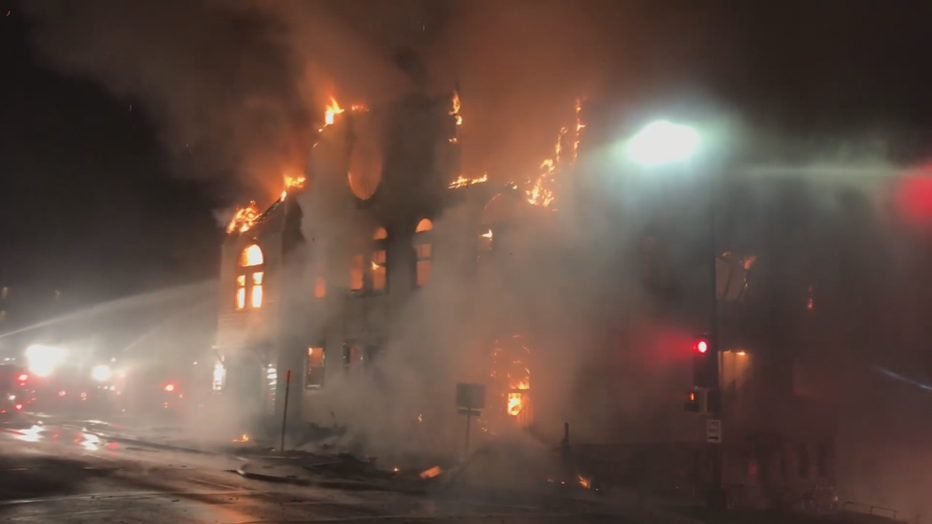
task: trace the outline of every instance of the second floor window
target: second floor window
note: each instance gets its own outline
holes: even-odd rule
[[[432,268],[432,245],[431,240],[432,222],[425,218],[418,223],[413,241],[416,254],[415,283],[417,287],[422,287],[427,285],[430,280]]]
[[[307,351],[305,382],[305,388],[318,388],[323,386],[324,382],[325,358],[325,348],[323,342],[314,346],[308,346]]]
[[[379,294],[387,292],[388,286],[388,276],[387,245],[388,233],[385,228],[378,227],[372,236],[371,249],[367,255],[355,255],[350,258],[350,277],[349,290],[351,295],[358,296],[369,294]]]
[[[244,249],[239,256],[236,280],[235,310],[258,309],[262,307],[264,295],[264,256],[260,246],[253,244]]]

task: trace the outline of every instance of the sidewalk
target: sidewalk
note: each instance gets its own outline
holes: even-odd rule
[[[383,491],[391,491],[414,494],[426,494],[433,482],[423,479],[415,472],[389,471],[378,468],[374,463],[345,453],[327,455],[293,452],[282,455],[240,455],[241,465],[235,472],[245,477],[253,479],[332,489]]]

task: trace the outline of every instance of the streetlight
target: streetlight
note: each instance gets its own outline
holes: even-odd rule
[[[54,368],[62,362],[64,358],[64,350],[60,348],[35,344],[28,347],[25,352],[28,363],[28,370],[34,375],[38,377],[47,377],[53,372]]]
[[[686,160],[693,156],[700,144],[700,138],[698,132],[692,127],[663,120],[658,120],[649,124],[628,141],[625,147],[626,152],[629,158],[640,165],[652,166],[677,162]]]
[[[110,379],[112,375],[112,369],[107,365],[97,365],[92,368],[92,377],[95,381],[104,382]]]
[[[665,165],[687,161],[694,156],[700,145],[700,134],[692,127],[663,120],[658,120],[649,124],[625,143],[626,155],[637,164],[647,167]],[[698,355],[708,361],[708,369],[703,381],[710,386],[710,394],[718,395],[720,380],[718,366],[718,358],[716,260],[718,256],[715,235],[715,180],[713,175],[707,182],[709,190],[709,242],[711,270],[710,280],[711,294],[711,302],[709,340],[702,339],[695,344],[694,348]],[[712,489],[709,495],[710,506],[723,508],[726,502],[722,482],[723,453],[719,444],[713,448],[714,459]],[[722,413],[720,402],[715,402],[710,410],[713,418],[721,420]]]

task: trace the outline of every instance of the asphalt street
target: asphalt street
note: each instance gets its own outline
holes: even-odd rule
[[[531,523],[581,523],[620,522],[619,517],[587,505],[545,497],[536,498],[478,497],[466,493],[448,494],[409,494],[385,490],[340,490],[269,482],[245,478],[234,472],[242,461],[231,455],[191,452],[150,447],[125,440],[111,441],[83,428],[82,423],[49,422],[25,414],[15,420],[5,420],[0,428],[0,521],[67,523],[130,523],[371,522],[390,521],[394,522]]]

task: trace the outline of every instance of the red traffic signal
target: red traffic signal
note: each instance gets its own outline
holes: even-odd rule
[[[699,352],[697,353],[703,354],[707,353],[710,347],[709,342],[705,339],[698,339],[693,346],[694,351]]]

